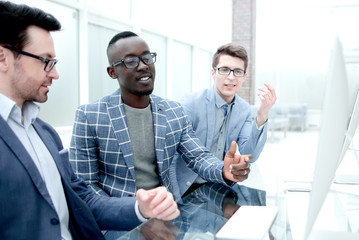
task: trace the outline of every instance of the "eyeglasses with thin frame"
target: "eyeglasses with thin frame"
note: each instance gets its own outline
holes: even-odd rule
[[[230,75],[231,72],[233,72],[233,75],[236,77],[244,77],[244,76],[246,72],[245,70],[239,69],[231,69],[227,67],[214,67],[215,71],[216,69],[220,75],[224,75],[226,76]]]
[[[33,54],[16,48],[9,46],[3,46],[6,48],[16,52],[20,54],[28,56],[39,60],[45,63],[44,70],[46,72],[50,72],[58,61],[59,60],[54,59],[50,59],[39,56]]]
[[[156,58],[157,54],[154,52],[150,53],[147,53],[140,56],[132,56],[126,57],[118,61],[117,61],[110,66],[115,67],[121,64],[122,63],[124,63],[125,67],[129,69],[131,69],[136,68],[139,64],[140,60],[147,65],[153,64],[156,62]]]

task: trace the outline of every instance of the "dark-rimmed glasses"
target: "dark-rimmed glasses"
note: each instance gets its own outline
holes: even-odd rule
[[[50,59],[39,56],[33,54],[16,48],[9,46],[3,46],[8,49],[16,52],[20,54],[28,56],[39,60],[45,63],[44,71],[46,72],[50,72],[58,61],[59,60],[54,59]]]
[[[230,75],[231,72],[233,72],[233,75],[236,77],[243,77],[245,75],[246,71],[241,69],[231,69],[227,67],[214,67],[215,71],[216,69],[220,75],[224,75],[226,76]]]
[[[150,53],[147,53],[143,55],[139,56],[132,56],[126,57],[118,61],[117,61],[110,66],[115,67],[121,64],[122,63],[124,63],[125,67],[129,69],[131,69],[136,68],[139,64],[139,63],[141,59],[143,63],[147,65],[153,64],[156,62],[156,58],[157,54],[154,52]]]

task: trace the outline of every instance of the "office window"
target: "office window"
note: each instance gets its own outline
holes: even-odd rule
[[[157,56],[155,65],[156,69],[156,75],[155,80],[154,91],[153,93],[164,98],[167,98],[167,45],[166,38],[162,36],[151,33],[152,32],[143,31],[140,37],[142,37],[147,43],[149,47],[151,52],[156,52]]]
[[[107,72],[108,62],[106,51],[108,43],[114,35],[120,31],[117,31],[92,24],[89,24],[88,35],[89,35],[88,40],[88,54],[89,58],[88,61],[89,69],[88,67],[89,89],[89,101],[92,102],[104,96],[112,93],[119,87],[117,79],[113,79],[109,76]]]
[[[119,1],[109,0],[100,0],[102,1],[94,0],[87,0],[87,4],[89,7],[90,12],[91,11],[95,9],[96,13],[102,14],[107,17],[111,17],[116,19],[117,20],[123,20],[127,21],[131,18],[132,10],[132,1],[130,0],[123,0]]]
[[[62,31],[52,33],[55,47],[56,57],[59,61],[56,66],[56,69],[60,76],[58,80],[53,80],[52,85],[48,94],[48,100],[45,104],[41,104],[41,109],[39,117],[55,126],[73,125],[75,111],[79,103],[79,66],[78,45],[78,15],[76,10],[64,6],[49,2],[44,2],[41,6],[42,9],[51,13],[62,22]]]
[[[190,45],[182,43],[177,41],[173,41],[171,53],[172,72],[171,77],[168,81],[172,81],[172,99],[176,101],[180,100],[183,95],[191,92],[192,90],[192,48]]]
[[[193,69],[192,88],[192,92],[198,91],[207,88],[212,85],[213,85],[213,82],[211,74],[212,58],[212,53],[208,51],[202,49],[198,49],[194,48]]]

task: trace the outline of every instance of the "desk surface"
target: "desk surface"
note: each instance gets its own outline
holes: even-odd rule
[[[269,231],[266,239],[284,240],[303,239],[303,234],[308,207],[308,203],[310,196],[310,187],[308,191],[288,191],[280,190],[274,195],[270,192],[264,190],[263,183],[259,169],[252,165],[252,177],[248,179],[245,185],[241,184],[236,184],[230,188],[220,184],[206,183],[185,197],[178,205],[181,212],[180,216],[172,221],[164,222],[156,219],[152,219],[129,232],[124,232],[120,239],[164,239],[184,239],[193,240],[197,239],[201,240],[214,239],[216,234],[236,211],[241,206],[274,206],[278,207],[278,212],[276,218]],[[338,234],[344,236],[343,234],[350,234],[341,239],[359,239],[359,185],[349,185],[333,184],[332,189],[328,195],[316,222],[313,229],[315,240],[322,239],[328,240],[328,235],[334,237]],[[350,238],[353,233],[354,238]]]
[[[120,239],[153,239],[155,235],[158,239],[214,239],[216,234],[224,225],[233,214],[242,206],[266,206],[266,192],[262,190],[247,187],[242,185],[236,184],[230,188],[220,184],[212,183],[205,183],[184,198],[178,204],[181,213],[179,217],[171,221],[166,222],[155,219],[152,219],[124,235]]]

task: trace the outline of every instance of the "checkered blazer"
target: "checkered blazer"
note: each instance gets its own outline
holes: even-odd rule
[[[81,106],[77,108],[70,149],[70,160],[75,173],[84,180],[95,192],[117,197],[134,196],[136,191],[134,164],[132,149],[122,100],[119,88],[116,92],[93,103]],[[190,123],[188,121],[180,104],[175,102],[166,100],[154,95],[150,95],[150,102],[153,116],[155,141],[155,150],[160,183],[174,194],[176,201],[180,198],[178,185],[173,183],[176,182],[175,169],[169,167],[177,150],[182,155],[187,165],[205,179],[212,182],[225,183],[222,176],[223,162],[214,157],[200,142],[195,136]]]

